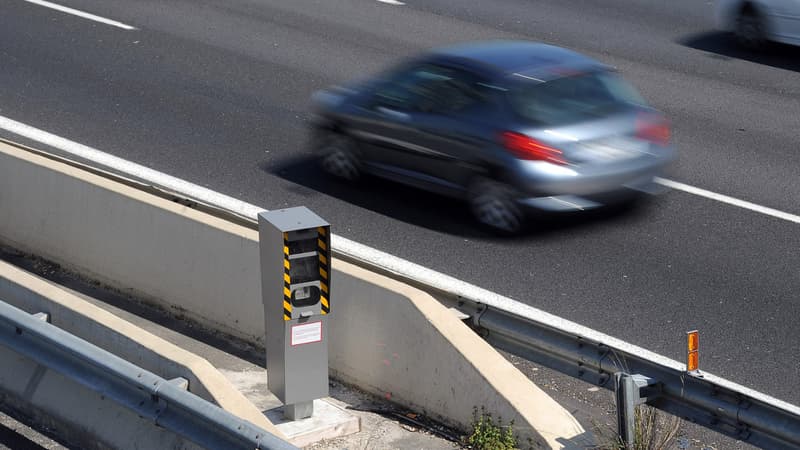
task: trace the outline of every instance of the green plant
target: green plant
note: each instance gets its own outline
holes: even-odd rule
[[[503,427],[501,417],[495,422],[491,414],[486,412],[485,407],[481,407],[480,415],[476,406],[473,412],[472,434],[467,438],[467,444],[472,448],[479,450],[512,450],[517,448],[517,441],[513,434],[513,420],[506,426]]]

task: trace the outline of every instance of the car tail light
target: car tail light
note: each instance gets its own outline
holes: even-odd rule
[[[636,136],[641,139],[646,140],[664,146],[668,144],[670,139],[670,131],[668,121],[662,116],[654,114],[640,114],[636,120]]]
[[[502,133],[501,137],[503,146],[520,159],[529,160],[539,160],[561,165],[567,164],[562,151],[544,144],[537,140],[523,134],[507,131]]]

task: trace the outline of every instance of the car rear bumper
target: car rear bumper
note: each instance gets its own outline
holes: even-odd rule
[[[614,191],[601,193],[588,196],[566,195],[556,195],[541,197],[531,197],[518,199],[518,203],[526,209],[551,212],[582,211],[589,210],[613,204],[621,203],[632,199],[643,194],[658,194],[667,190],[667,188],[657,183],[651,178],[648,183],[629,187],[624,187]]]
[[[535,209],[552,211],[584,210],[624,201],[642,193],[654,194],[662,192],[666,189],[654,181],[656,177],[662,175],[665,168],[674,158],[672,150],[664,150],[660,157],[646,158],[608,166],[580,167],[556,166],[552,164],[540,162],[524,162],[514,184],[518,187],[519,196],[517,200],[523,206]]]

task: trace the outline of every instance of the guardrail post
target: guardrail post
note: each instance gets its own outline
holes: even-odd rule
[[[648,400],[649,387],[655,384],[655,381],[643,375],[630,375],[622,372],[618,372],[614,374],[615,384],[615,390],[617,413],[618,434],[619,438],[626,449],[633,449],[635,438],[635,415],[636,407]]]

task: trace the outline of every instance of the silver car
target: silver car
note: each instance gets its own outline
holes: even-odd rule
[[[314,96],[313,142],[325,170],[337,176],[353,180],[366,173],[384,177],[430,191],[465,199],[479,223],[504,234],[520,231],[530,210],[565,211],[585,210],[632,199],[640,193],[652,191],[655,178],[674,157],[667,121],[612,69],[595,60],[566,49],[527,41],[493,41],[467,44],[432,50],[369,80],[318,92]]]

